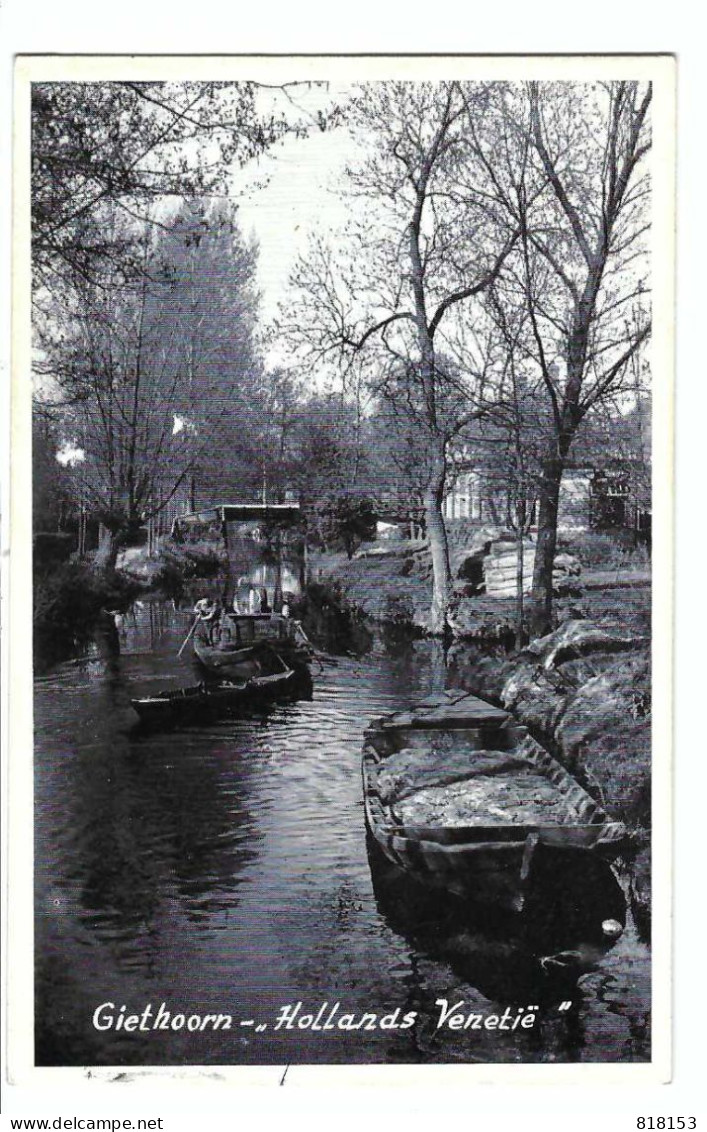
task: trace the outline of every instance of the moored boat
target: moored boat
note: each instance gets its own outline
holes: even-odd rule
[[[295,672],[289,668],[277,673],[253,677],[247,680],[237,682],[226,680],[211,683],[205,682],[192,687],[164,690],[150,696],[131,699],[131,704],[143,724],[150,726],[167,727],[181,723],[200,722],[221,718],[295,694],[294,680]]]
[[[418,879],[478,904],[490,904],[521,913],[533,882],[534,862],[541,859],[544,874],[555,860],[560,867],[586,853],[613,860],[627,836],[623,824],[611,820],[585,789],[506,712],[462,691],[449,691],[432,697],[413,708],[373,721],[365,735],[362,766],[366,821],[375,843],[389,860]]]

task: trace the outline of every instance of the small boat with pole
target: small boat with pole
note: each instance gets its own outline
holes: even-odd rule
[[[206,678],[249,679],[271,669],[273,656],[293,670],[296,678],[310,682],[309,666],[317,653],[299,621],[289,616],[289,603],[282,587],[282,533],[302,523],[299,503],[267,503],[265,483],[262,502],[220,504],[181,516],[174,524],[172,537],[185,538],[190,530],[220,529],[230,562],[238,561],[249,569],[253,566],[237,542],[245,536],[234,531],[234,526],[248,529],[247,542],[262,542],[262,531],[270,529],[272,539],[271,554],[275,563],[270,593],[266,588],[264,576],[256,582],[246,574],[238,578],[232,598],[222,604],[204,597],[195,604],[195,619],[187,639],[191,639],[194,657]],[[261,566],[254,574],[261,575]]]
[[[195,606],[196,618],[189,635],[193,637],[193,651],[195,659],[207,679],[249,680],[264,675],[275,673],[285,668],[293,673],[294,682],[300,685],[311,685],[310,664],[316,653],[301,624],[284,613],[266,612],[244,613],[219,609],[218,604],[208,599],[201,599]]]
[[[362,765],[366,824],[376,847],[388,861],[417,880],[475,906],[484,905],[519,914],[538,899],[538,887],[555,873],[585,875],[582,865],[592,857],[597,869],[608,870],[628,838],[624,825],[611,819],[570,774],[503,710],[461,690],[454,690],[435,695],[412,708],[372,721],[365,734]],[[624,928],[613,911],[597,911],[597,931],[611,944]],[[584,896],[580,889],[575,896],[580,904]]]
[[[306,687],[301,676],[266,639],[246,648],[217,649],[204,646],[204,679],[197,685],[181,688],[162,690],[155,694],[131,699],[131,704],[144,726],[166,728],[179,725],[209,722],[231,715],[240,714],[278,700],[304,698],[311,689],[311,682]],[[180,657],[199,624],[208,624],[208,610],[217,608],[215,603],[203,598],[197,605],[196,618],[179,651]],[[210,663],[209,651],[214,653],[217,662]]]
[[[202,680],[194,686],[162,690],[156,694],[130,700],[143,725],[167,727],[182,723],[209,721],[231,714],[238,714],[279,699],[310,698],[312,686],[309,664],[317,655],[300,622],[289,616],[289,607],[282,589],[281,537],[276,533],[277,565],[271,603],[262,578],[257,585],[244,574],[238,580],[232,606],[205,596],[194,605],[194,619],[179,650],[180,658],[190,641]],[[264,493],[263,504],[223,504],[181,516],[173,525],[172,536],[181,542],[190,532],[219,529],[229,554],[229,524],[274,524],[277,533],[280,526],[299,522],[299,504],[267,504]],[[257,527],[248,537],[261,541]]]

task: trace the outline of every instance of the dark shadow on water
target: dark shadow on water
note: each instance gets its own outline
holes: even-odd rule
[[[375,898],[380,913],[389,926],[430,958],[448,963],[456,975],[492,1000],[509,1004],[548,1003],[571,997],[579,978],[594,967],[608,949],[601,930],[602,920],[612,918],[625,925],[626,905],[623,892],[611,869],[602,861],[569,859],[559,867],[555,859],[541,861],[522,916],[471,903],[421,883],[388,861],[368,834],[367,847]]]
[[[370,652],[374,644],[374,634],[357,612],[348,606],[337,586],[331,583],[311,582],[293,605],[293,613],[302,623],[307,634],[319,649],[334,655],[362,656]]]
[[[404,657],[412,654],[415,642],[423,636],[422,630],[415,625],[392,622],[385,622],[380,625],[379,635],[385,654],[391,657]]]

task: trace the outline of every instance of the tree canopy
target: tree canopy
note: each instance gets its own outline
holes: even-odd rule
[[[76,278],[95,283],[109,263],[112,271],[126,275],[140,269],[141,257],[131,238],[132,228],[112,224],[115,213],[143,223],[155,223],[165,202],[214,194],[228,197],[228,175],[235,162],[242,164],[264,152],[288,132],[303,133],[312,123],[261,103],[258,84],[251,82],[185,82],[41,82],[32,85],[32,256],[35,288],[56,286],[57,281]]]

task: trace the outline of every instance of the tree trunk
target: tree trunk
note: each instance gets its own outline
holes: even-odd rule
[[[544,458],[538,493],[538,533],[533,576],[533,599],[532,636],[540,636],[550,631],[552,627],[553,573],[557,536],[557,525],[560,487],[565,462],[555,451]]]
[[[433,590],[429,624],[430,631],[436,634],[445,632],[447,623],[446,618],[451,590],[451,574],[446,530],[442,512],[445,478],[445,464],[443,459],[436,463],[425,492],[424,500],[427,534],[432,559],[433,577]]]
[[[106,527],[102,522],[99,526],[99,542],[94,561],[95,569],[102,572],[110,571],[115,569],[120,545],[119,533]]]
[[[522,527],[518,532],[517,536],[516,581],[517,592],[516,599],[516,628],[515,639],[516,647],[519,651],[523,645],[524,597],[523,593],[524,583],[524,545]]]
[[[516,605],[516,647],[519,651],[524,646],[524,587],[525,583],[524,570],[524,556],[525,552],[524,537],[526,526],[526,512],[525,495],[518,499],[516,510],[517,538],[516,579],[517,592]]]

